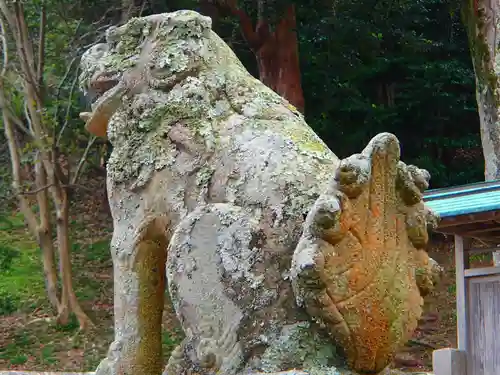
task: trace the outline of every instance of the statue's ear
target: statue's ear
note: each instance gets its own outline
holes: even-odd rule
[[[80,113],[80,118],[86,122],[85,129],[90,133],[98,137],[107,137],[107,127],[109,119],[107,116],[92,116],[93,113],[85,112]]]

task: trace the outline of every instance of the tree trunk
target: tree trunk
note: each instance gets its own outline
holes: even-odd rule
[[[42,257],[44,272],[47,294],[52,307],[58,312],[60,303],[57,294],[57,275],[56,271],[54,249],[52,235],[52,230],[50,218],[50,212],[47,189],[43,188],[47,185],[47,176],[41,160],[38,153],[35,164],[36,187],[41,190],[37,194],[37,201],[39,208],[39,214],[40,222],[38,226],[36,236],[42,253]]]
[[[269,87],[286,99],[293,105],[303,113],[305,106],[301,82],[298,48],[298,43],[296,31],[296,21],[294,5],[291,5],[287,10],[285,15],[276,27],[274,32],[266,31],[260,48],[254,51],[256,56],[259,69],[260,80]],[[264,21],[260,21],[257,27],[258,31],[261,27],[270,28]]]
[[[485,180],[494,180],[500,178],[500,29],[500,2],[496,0],[463,0],[462,7],[462,16],[468,34],[469,44],[476,80],[476,97],[480,119],[480,130],[483,153],[485,161]],[[500,251],[493,253],[493,262],[494,266],[500,266]]]
[[[59,186],[57,188],[58,192],[57,197],[54,197],[54,202],[56,206],[56,212],[57,234],[60,264],[60,272],[62,283],[62,295],[61,308],[59,312],[58,320],[63,324],[67,323],[68,319],[69,311],[73,312],[77,318],[81,331],[92,325],[92,323],[81,307],[76,297],[72,282],[72,275],[70,253],[69,228],[69,203],[66,190]]]
[[[259,77],[262,82],[286,99],[300,111],[304,113],[305,105],[301,81],[301,76],[296,28],[296,19],[295,8],[293,4],[289,6],[283,17],[272,32],[268,22],[260,15],[255,29],[249,16],[243,11],[237,8],[234,1],[230,1],[223,4],[235,16],[239,18],[241,30],[243,35],[256,57],[259,70]]]
[[[481,139],[485,162],[485,180],[491,180],[500,178],[500,29],[500,2],[496,0],[463,0],[462,16],[467,30],[470,48],[476,79],[476,96],[480,120]]]

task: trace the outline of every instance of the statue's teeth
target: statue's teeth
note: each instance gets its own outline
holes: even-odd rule
[[[80,118],[81,119],[86,122],[91,118],[92,113],[90,112],[80,112],[79,116]]]

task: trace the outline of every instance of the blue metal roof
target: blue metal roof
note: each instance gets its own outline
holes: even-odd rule
[[[427,206],[437,213],[443,218],[469,214],[479,213],[500,210],[500,180],[496,180],[489,182],[476,183],[455,187],[430,190],[424,193],[424,200]]]

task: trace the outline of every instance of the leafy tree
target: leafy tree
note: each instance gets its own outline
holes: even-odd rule
[[[402,156],[407,162],[414,163],[429,170],[432,176],[431,185],[436,187],[470,182],[480,180],[480,147],[474,96],[474,76],[470,62],[466,37],[456,7],[439,0],[427,0],[420,2],[383,0],[379,1],[365,0],[358,1],[338,0],[333,11],[330,3],[313,6],[312,1],[299,8],[297,14],[301,57],[302,79],[307,109],[306,116],[309,123],[338,155],[343,157],[355,152],[375,134],[386,131],[396,134],[402,143]],[[463,168],[466,163],[472,168]]]
[[[49,300],[58,313],[58,321],[62,324],[68,324],[70,311],[75,314],[82,330],[92,324],[80,306],[75,295],[71,276],[69,210],[71,188],[75,187],[83,162],[79,163],[75,170],[71,170],[71,160],[68,156],[72,151],[68,135],[76,135],[70,128],[76,117],[73,108],[75,101],[76,76],[71,74],[79,57],[66,47],[75,45],[71,41],[78,37],[79,23],[63,18],[44,2],[34,2],[25,8],[22,2],[8,3],[2,0],[0,4],[0,24],[3,58],[0,75],[0,106],[2,110],[2,121],[11,159],[13,188],[30,231],[38,241],[41,248]],[[60,267],[61,293],[59,298],[57,288],[57,276],[55,264],[54,243],[52,236],[53,213],[55,217],[55,226]],[[81,159],[84,160],[95,139],[91,139]],[[60,58],[61,53],[72,59],[67,61]]]

